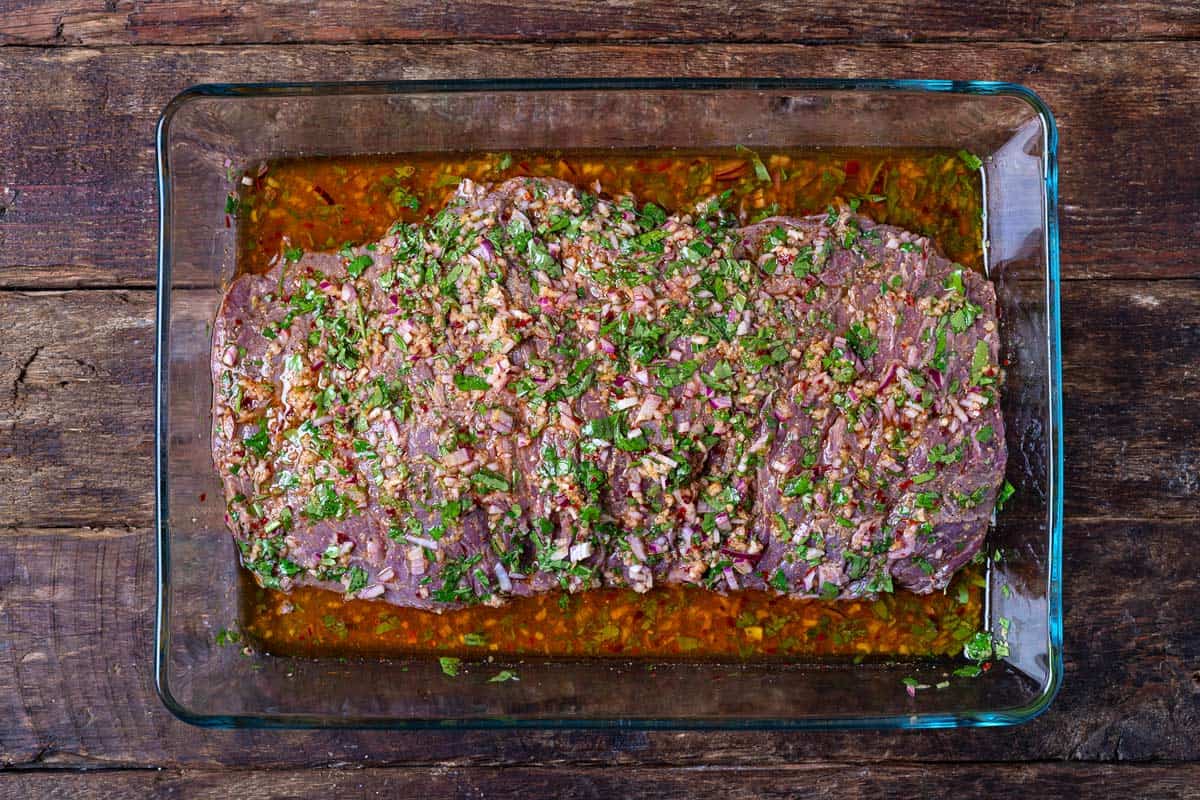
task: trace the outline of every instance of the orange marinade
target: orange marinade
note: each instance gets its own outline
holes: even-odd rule
[[[251,171],[252,185],[242,186],[230,208],[238,224],[240,270],[266,272],[287,242],[306,251],[331,251],[380,238],[395,220],[417,221],[440,210],[463,178],[489,183],[520,175],[557,177],[585,187],[597,182],[609,194],[629,193],[673,211],[726,190],[745,219],[824,212],[831,204],[854,203],[868,217],[931,237],[948,257],[978,271],[982,264],[982,199],[979,173],[954,152],[881,150],[729,151],[438,153],[279,161]],[[597,589],[571,596],[556,594],[514,599],[501,608],[479,606],[440,614],[364,600],[345,601],[340,594],[304,587],[287,594],[261,588],[244,575],[241,625],[249,640],[271,653],[299,655],[398,654],[407,653],[706,658],[790,658],[823,655],[864,656],[956,654],[981,624],[983,569],[973,564],[958,575],[945,593],[919,596],[903,590],[871,599],[831,601],[793,599],[755,590],[722,594],[693,587],[661,586],[643,595],[624,589]]]

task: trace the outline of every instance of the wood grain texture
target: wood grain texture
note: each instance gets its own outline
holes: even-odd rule
[[[154,695],[150,673],[153,606],[153,536],[148,528],[0,530],[0,713],[0,765],[30,767],[212,767],[227,763],[253,767],[432,766],[436,767],[690,765],[762,767],[837,760],[863,764],[886,761],[1011,761],[1065,759],[1110,761],[1195,760],[1200,753],[1200,628],[1194,620],[1200,589],[1193,562],[1181,555],[1191,550],[1196,521],[1140,522],[1080,519],[1067,522],[1065,553],[1065,683],[1061,693],[1045,716],[1016,729],[911,733],[681,733],[630,731],[588,732],[360,732],[201,731],[176,721]],[[1170,593],[1145,592],[1142,586],[1171,586]],[[1136,563],[1137,585],[1127,578]]]
[[[195,82],[259,80],[416,79],[458,77],[686,75],[787,75],[945,77],[1009,80],[1028,84],[1043,95],[1058,117],[1061,133],[1061,204],[1063,273],[1066,278],[1200,277],[1200,266],[1191,249],[1200,235],[1200,151],[1193,145],[1200,137],[1200,42],[1078,45],[917,45],[901,47],[853,44],[830,46],[728,45],[697,46],[463,45],[128,48],[0,48],[0,230],[0,287],[152,286],[157,236],[153,141],[156,117],[174,94]]]
[[[153,513],[152,465],[154,296],[147,290],[75,292],[0,293],[0,525],[47,526],[88,525],[147,525]],[[1071,281],[1063,289],[1067,482],[1065,498],[1068,514],[1155,518],[1197,517],[1195,501],[1200,485],[1200,387],[1195,354],[1200,348],[1200,281]]]
[[[977,41],[1014,40],[1121,40],[1181,38],[1200,35],[1200,10],[1193,4],[1176,0],[1099,1],[1080,4],[1051,0],[1015,4],[1001,0],[962,3],[955,0],[910,4],[890,0],[861,7],[833,0],[759,0],[721,8],[700,0],[681,0],[666,7],[652,0],[626,0],[597,4],[581,0],[517,3],[422,0],[400,4],[375,0],[341,3],[331,0],[303,3],[170,0],[148,3],[131,0],[112,0],[103,4],[86,0],[13,0],[0,23],[0,43],[43,45],[392,42],[416,40],[639,41],[866,41],[911,42],[970,38]]]
[[[152,515],[153,391],[154,310],[152,292],[44,293],[29,295],[0,292],[0,413],[0,525],[124,524],[146,524]]]
[[[1156,764],[1136,768],[1075,764],[981,765],[962,767],[830,763],[781,769],[633,768],[565,771],[551,768],[469,769],[464,768],[325,770],[304,772],[148,771],[20,774],[0,778],[0,800],[21,800],[33,796],[50,800],[104,800],[133,797],[149,799],[185,797],[201,800],[223,800],[231,796],[260,798],[331,797],[448,797],[527,798],[661,800],[715,795],[730,800],[793,798],[856,800],[860,798],[911,797],[916,786],[925,797],[1019,796],[1032,791],[1038,796],[1062,796],[1085,799],[1117,797],[1192,798],[1200,796],[1200,765]]]

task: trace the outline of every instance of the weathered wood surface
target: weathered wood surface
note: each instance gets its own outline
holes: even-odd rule
[[[151,529],[151,344],[153,301],[149,291],[0,293],[0,437],[0,526],[0,647],[0,765],[214,766],[228,761],[265,766],[327,765],[333,763],[495,765],[509,763],[711,763],[750,766],[822,759],[833,751],[850,760],[1193,759],[1200,755],[1200,590],[1194,559],[1200,410],[1186,399],[1200,397],[1200,377],[1193,367],[1200,331],[1200,281],[1074,281],[1065,285],[1068,500],[1066,535],[1066,687],[1047,715],[1022,729],[968,733],[787,735],[638,733],[427,733],[394,735],[373,733],[198,732],[174,720],[153,695],[150,672],[154,545]]]
[[[1200,588],[1194,557],[1200,483],[1200,372],[1200,263],[1193,254],[1200,218],[1200,5],[1174,0],[846,4],[824,0],[720,6],[689,0],[664,7],[644,0],[597,4],[557,0],[522,8],[488,2],[233,3],[228,0],[0,0],[0,772],[0,798],[363,796],[747,797],[941,795],[1200,796]],[[1048,713],[1028,725],[1010,730],[807,734],[600,732],[297,732],[201,731],[174,720],[153,694],[152,374],[155,217],[153,135],[158,113],[177,91],[202,81],[390,79],[537,75],[787,75],[943,77],[1009,80],[1030,85],[1048,101],[1060,122],[1067,470],[1065,687]]]
[[[903,47],[853,44],[830,46],[719,45],[704,46],[462,45],[127,48],[0,48],[0,185],[17,193],[0,191],[0,287],[153,286],[156,240],[153,138],[157,116],[174,93],[203,81],[383,79],[549,75],[789,75],[946,77],[1010,80],[1029,84],[1042,94],[1057,115],[1061,130],[1061,210],[1064,277],[1200,277],[1192,244],[1200,238],[1200,103],[1200,41],[1103,44],[916,45]]]
[[[510,3],[432,0],[398,3],[375,0],[341,3],[331,0],[303,3],[167,0],[148,3],[133,0],[11,0],[0,24],[0,43],[43,45],[386,42],[411,40],[588,41],[869,41],[908,42],[965,39],[976,41],[1019,40],[1119,40],[1179,38],[1200,35],[1200,10],[1194,4],[1169,0],[1104,1],[1079,3],[1044,0],[1016,4],[1000,0],[965,3],[952,0],[914,4],[888,1],[864,6],[832,0],[761,0],[722,7],[700,0],[680,0],[666,6],[654,0],[627,0],[598,4],[584,0],[557,0],[529,5],[519,14]]]
[[[135,797],[151,800],[180,797],[220,800],[230,797],[277,798],[290,797],[449,797],[528,798],[654,800],[716,796],[732,800],[799,798],[850,800],[885,797],[1016,797],[1024,795],[1081,798],[1200,798],[1200,766],[1159,764],[1134,769],[1073,764],[979,765],[964,767],[921,765],[874,765],[839,762],[782,769],[632,768],[567,771],[553,768],[469,769],[458,768],[323,770],[303,773],[202,771],[67,773],[55,772],[0,778],[0,800],[26,800],[31,790],[46,800],[100,800]]]

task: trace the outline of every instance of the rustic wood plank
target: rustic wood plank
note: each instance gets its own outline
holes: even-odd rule
[[[267,798],[331,796],[532,797],[581,798],[620,797],[628,800],[709,797],[737,800],[756,798],[842,798],[911,797],[915,786],[925,796],[1007,796],[1034,791],[1040,795],[1085,798],[1135,797],[1186,798],[1199,796],[1200,764],[1161,764],[1132,768],[1086,764],[973,765],[963,767],[830,763],[781,769],[636,768],[571,770],[539,768],[493,769],[463,769],[459,768],[328,770],[301,772],[174,771],[162,772],[140,771],[20,774],[0,778],[0,800],[22,800],[33,795],[47,799],[96,800],[134,796],[147,799],[177,797],[220,800],[232,796]]]
[[[148,290],[0,294],[0,525],[146,525],[153,514],[152,466],[154,298]],[[1200,281],[1075,281],[1064,284],[1065,395],[1067,480],[1065,497],[1068,514],[1159,517],[1195,517],[1195,495],[1200,486],[1200,374],[1195,369],[1195,354],[1200,345]]]
[[[954,732],[795,735],[742,733],[568,732],[351,732],[197,731],[173,719],[153,694],[150,671],[153,603],[153,542],[148,529],[54,530],[6,530],[0,556],[0,696],[6,724],[0,731],[0,765],[57,767],[246,765],[255,767],[441,765],[448,768],[513,764],[618,766],[636,763],[687,766],[702,758],[710,765],[754,767],[825,761],[835,751],[841,760],[858,762],[1074,759],[1128,761],[1195,759],[1200,753],[1200,631],[1193,621],[1200,588],[1189,557],[1196,520],[1153,523],[1083,519],[1068,523],[1066,535],[1066,681],[1060,695],[1046,715],[1021,728],[972,733]],[[1169,592],[1145,591],[1146,587],[1171,587]],[[1127,580],[1134,563],[1138,582]]]
[[[154,312],[151,292],[10,294],[0,294],[0,443],[0,524],[84,524],[101,518],[108,524],[144,524],[152,516],[153,386]]]
[[[1193,4],[1160,0],[1091,2],[1079,5],[1047,0],[1014,5],[998,0],[964,4],[947,0],[917,4],[893,2],[874,3],[867,12],[835,0],[808,0],[800,3],[760,0],[730,8],[699,0],[672,3],[669,13],[651,0],[627,0],[598,7],[582,0],[555,0],[543,3],[508,3],[423,0],[399,5],[378,0],[361,0],[352,4],[323,1],[301,5],[258,2],[171,0],[149,4],[124,0],[99,4],[82,0],[16,0],[0,22],[0,44],[64,45],[396,42],[415,40],[625,41],[629,40],[806,41],[869,41],[912,42],[970,38],[976,40],[1122,40],[1182,38],[1200,36],[1200,14]]]
[[[688,46],[568,45],[329,46],[186,48],[136,47],[97,50],[84,48],[0,48],[0,195],[0,287],[148,286],[153,284],[157,232],[153,153],[154,121],[171,96],[191,84],[204,81],[382,79],[556,75],[824,75],[835,76],[890,75],[1000,79],[1027,83],[1045,97],[1059,118],[1062,142],[1061,207],[1064,276],[1137,278],[1200,275],[1191,247],[1200,233],[1200,155],[1192,145],[1200,136],[1200,42],[1095,45],[963,44],[892,46],[854,44],[831,46],[741,45]]]

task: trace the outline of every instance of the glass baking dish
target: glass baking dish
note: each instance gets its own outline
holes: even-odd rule
[[[1061,596],[1062,437],[1055,123],[1049,110],[1034,93],[1017,85],[990,82],[773,79],[631,80],[480,81],[197,86],[174,98],[161,116],[157,140],[161,218],[158,293],[156,460],[158,567],[156,684],[165,705],[186,722],[215,727],[373,727],[916,728],[1005,725],[1029,720],[1047,707],[1062,681]],[[1008,654],[974,679],[946,678],[962,663],[940,660],[761,662],[524,659],[516,666],[498,660],[449,679],[432,656],[385,659],[298,659],[251,653],[220,643],[216,632],[237,622],[241,581],[234,545],[223,521],[222,490],[210,457],[210,328],[225,284],[235,274],[236,232],[224,216],[229,173],[279,157],[433,151],[630,148],[727,149],[739,144],[754,148],[962,148],[981,157],[984,171],[986,264],[1001,297],[1003,354],[1009,363],[1003,397],[1010,457],[1007,477],[1018,491],[989,538],[1004,557],[988,562],[985,625],[1008,635]],[[507,665],[519,669],[520,680],[496,685],[486,678]],[[929,688],[906,692],[905,678]]]

